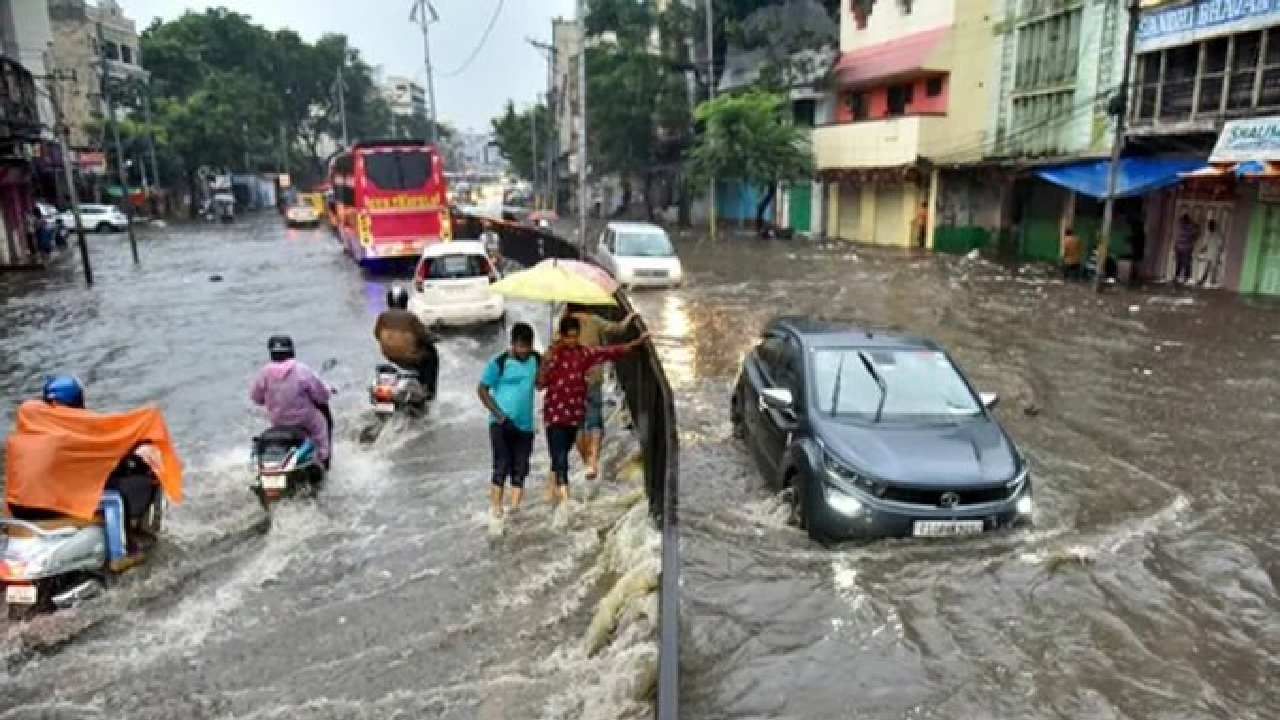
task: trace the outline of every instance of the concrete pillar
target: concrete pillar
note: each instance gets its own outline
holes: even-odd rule
[[[935,167],[930,171],[929,184],[927,190],[927,214],[925,247],[932,250],[934,243],[934,233],[937,222],[937,205],[941,179],[941,170]]]

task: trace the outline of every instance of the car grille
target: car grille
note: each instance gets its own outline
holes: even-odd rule
[[[669,276],[669,271],[664,269],[642,269],[634,271],[637,277],[656,278],[665,278]]]
[[[887,500],[909,504],[933,507],[948,507],[943,502],[943,496],[953,492],[958,498],[957,506],[991,503],[1006,500],[1010,497],[1011,490],[1003,486],[982,488],[946,489],[928,489],[900,487],[891,486],[886,488],[882,497]]]

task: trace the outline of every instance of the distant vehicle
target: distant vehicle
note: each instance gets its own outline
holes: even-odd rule
[[[352,149],[337,156],[330,164],[329,178],[334,194],[334,226],[347,252],[363,267],[390,261],[414,260],[420,257],[425,247],[452,239],[452,230],[447,201],[447,190],[440,156],[434,147],[420,141],[390,140],[357,143]]]
[[[999,400],[994,394],[977,395],[944,350],[931,341],[806,319],[779,318],[768,325],[759,344],[746,356],[730,402],[734,434],[746,440],[767,482],[782,489],[790,507],[792,521],[818,540],[896,536],[941,537],[973,535],[1030,521],[1033,512],[1032,483],[1027,463],[990,411]]]
[[[300,196],[285,208],[285,218],[287,226],[315,226],[320,221],[320,215],[312,203]]]
[[[409,310],[415,314],[427,325],[466,325],[501,321],[506,311],[503,297],[491,291],[490,285],[500,277],[490,260],[483,244],[477,241],[454,241],[428,246],[415,272],[414,290],[410,297]]]
[[[596,253],[596,261],[612,274],[619,283],[627,287],[670,287],[682,285],[684,281],[682,266],[665,230],[648,223],[610,222],[601,235]]]
[[[80,211],[83,225],[86,230],[100,233],[117,232],[123,232],[128,229],[129,221],[127,216],[115,206],[96,204],[80,204]],[[73,230],[76,226],[74,214],[69,210],[58,216],[64,226]]]
[[[318,192],[299,193],[298,198],[301,203],[310,204],[315,211],[318,218],[323,218],[327,215],[326,201],[324,193]]]

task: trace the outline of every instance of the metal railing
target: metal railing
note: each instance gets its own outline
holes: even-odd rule
[[[674,397],[654,344],[650,341],[644,344],[643,351],[613,363],[643,451],[645,484],[650,512],[662,534],[659,598],[659,660],[656,711],[657,720],[677,720],[679,713],[679,574],[680,568],[678,522],[678,438]],[[527,267],[547,258],[579,259],[581,255],[577,246],[551,233],[531,227],[503,221],[491,221],[500,238],[500,250],[504,257]],[[454,211],[455,237],[478,237],[481,227],[481,219]],[[619,289],[615,295],[619,307],[600,310],[603,314],[617,320],[634,310],[626,291]],[[631,339],[647,329],[642,317],[639,326],[630,328],[626,339]]]

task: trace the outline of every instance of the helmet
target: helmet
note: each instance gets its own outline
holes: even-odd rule
[[[290,359],[295,357],[294,345],[292,339],[288,336],[280,335],[269,337],[268,344],[268,348],[270,355],[272,361],[279,362]]]
[[[84,394],[82,384],[76,377],[68,375],[61,375],[47,377],[42,388],[42,399],[47,403],[82,409],[84,405]]]
[[[402,310],[407,309],[409,298],[408,291],[402,286],[395,284],[388,289],[386,295],[386,301],[389,308]]]

